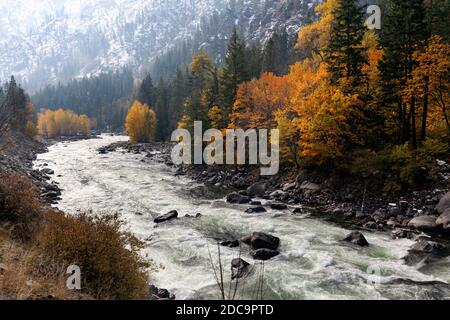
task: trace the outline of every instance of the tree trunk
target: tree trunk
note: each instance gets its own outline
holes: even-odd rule
[[[422,142],[426,140],[426,129],[427,125],[428,109],[429,96],[428,93],[428,79],[425,88],[424,103],[423,108],[422,119],[422,123],[421,134],[420,139]]]
[[[417,150],[418,147],[417,143],[417,139],[416,120],[415,99],[415,97],[412,97],[411,102],[411,136],[412,146],[413,150]]]

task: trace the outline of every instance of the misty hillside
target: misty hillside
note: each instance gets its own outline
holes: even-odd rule
[[[48,0],[33,2],[23,0],[15,1],[13,6],[9,0],[0,3],[0,10],[4,13],[0,19],[0,79],[4,79],[13,74],[30,90],[36,90],[49,83],[65,82],[71,79],[98,74],[108,71],[115,71],[127,65],[138,77],[143,77],[156,58],[176,47],[182,45],[195,46],[195,50],[203,49],[214,55],[218,62],[222,59],[231,30],[236,25],[248,41],[265,41],[274,31],[285,30],[293,36],[311,13],[310,9],[315,0],[300,1],[286,0],[192,0],[188,1],[168,0],[164,1],[144,0],[114,0],[102,1],[92,0],[64,1]]]

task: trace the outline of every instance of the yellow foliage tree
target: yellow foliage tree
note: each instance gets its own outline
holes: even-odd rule
[[[316,165],[322,165],[342,156],[348,147],[361,144],[359,137],[364,128],[358,125],[358,121],[363,117],[358,107],[361,103],[356,95],[350,95],[343,92],[339,87],[331,85],[330,78],[326,65],[317,59],[306,59],[305,61],[296,63],[292,68],[287,80],[293,87],[289,107],[279,110],[276,114],[276,118],[281,134],[281,150],[284,160],[293,161],[299,166],[300,158]]]
[[[83,115],[80,116],[69,110],[59,109],[55,111],[48,110],[38,115],[38,129],[41,135],[46,137],[51,138],[62,136],[87,135],[90,133],[92,122],[87,116]]]
[[[134,144],[137,143],[142,143],[149,142],[154,139],[156,128],[157,123],[156,116],[155,112],[147,105],[143,104],[136,100],[133,104],[128,112],[125,123],[128,134],[130,138],[130,142]]]
[[[322,53],[328,43],[329,42],[332,28],[333,16],[333,11],[337,6],[338,0],[328,0],[316,6],[315,10],[317,14],[321,16],[321,19],[305,26],[299,31],[296,48],[309,57],[316,55],[322,57]]]

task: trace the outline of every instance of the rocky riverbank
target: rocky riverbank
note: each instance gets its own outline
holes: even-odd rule
[[[48,164],[44,164],[41,168],[33,169],[33,163],[38,154],[47,152],[47,147],[59,142],[70,142],[82,140],[100,138],[96,135],[67,137],[62,137],[51,139],[42,139],[38,141],[30,139],[22,133],[16,131],[14,132],[8,132],[0,139],[0,171],[9,173],[13,173],[30,178],[39,189],[42,198],[50,205],[55,204],[60,200],[61,190],[56,182],[51,182],[51,176],[55,175],[54,171],[48,168]]]
[[[268,209],[280,211],[280,214],[309,215],[343,225],[358,232],[373,231],[390,233],[393,239],[408,238],[417,241],[404,261],[408,264],[414,265],[449,255],[450,223],[450,198],[449,187],[450,165],[444,161],[439,160],[438,164],[442,180],[431,187],[408,193],[398,198],[381,196],[366,185],[356,184],[337,176],[325,176],[304,171],[297,174],[283,172],[273,177],[259,177],[259,168],[252,167],[178,166],[175,175],[184,175],[204,184],[219,187],[233,188],[235,191],[227,196],[227,202],[249,205],[245,212],[249,214],[264,214]],[[99,149],[100,154],[116,151],[144,154],[149,158],[173,166],[170,156],[172,145],[165,143],[132,145],[128,143],[118,143]],[[255,253],[255,257],[269,258],[277,254],[276,248],[253,248],[247,239],[230,239],[221,243],[225,246],[239,246],[239,242],[249,244],[253,251],[262,251]],[[347,242],[354,243],[353,236],[357,243],[364,243],[359,234],[348,236]]]

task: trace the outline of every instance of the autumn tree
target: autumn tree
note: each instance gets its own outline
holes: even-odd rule
[[[254,79],[249,82],[245,82],[239,86],[235,104],[234,104],[230,122],[233,127],[246,129],[251,128],[266,128],[268,129],[276,127],[275,114],[280,109],[284,108],[288,105],[291,94],[291,85],[286,78],[277,76],[272,73],[264,73],[260,79]]]
[[[91,120],[85,115],[80,116],[69,110],[59,109],[55,111],[47,110],[45,112],[41,112],[38,116],[38,123],[37,127],[41,135],[49,138],[53,138],[61,136],[89,135],[92,125]]]
[[[304,56],[311,58],[315,55],[319,55],[323,60],[325,50],[329,42],[333,23],[333,13],[337,7],[337,0],[328,0],[316,5],[315,10],[316,14],[320,16],[320,19],[307,25],[303,26],[299,32],[296,48],[300,50]]]
[[[130,138],[130,142],[134,144],[137,143],[142,143],[149,142],[153,140],[155,136],[155,132],[157,124],[155,112],[147,105],[143,104],[136,100],[133,104],[128,112],[125,125],[128,134]]]
[[[413,71],[403,91],[403,96],[404,100],[409,101],[414,97],[416,98],[418,103],[421,102],[422,109],[420,141],[425,141],[427,134],[428,121],[430,114],[433,115],[433,122],[439,123],[443,120],[448,131],[449,142],[450,140],[450,65],[450,46],[442,40],[441,36],[433,35],[428,41],[428,43],[424,50],[417,50],[413,55],[414,60],[417,61],[417,66]]]

